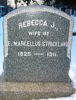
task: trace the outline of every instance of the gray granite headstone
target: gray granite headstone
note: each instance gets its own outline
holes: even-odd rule
[[[4,71],[5,79],[8,81],[12,81],[39,82],[69,82],[70,80],[68,73],[70,65],[70,55],[71,47],[72,29],[72,25],[73,23],[71,17],[64,13],[53,8],[44,6],[31,6],[27,7],[22,7],[15,10],[4,17]]]

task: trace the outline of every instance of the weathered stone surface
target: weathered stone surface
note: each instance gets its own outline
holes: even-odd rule
[[[62,81],[69,82],[70,80],[68,74],[69,69],[70,65],[70,51],[72,31],[72,21],[70,17],[64,13],[52,8],[43,6],[32,6],[28,7],[24,7],[16,10],[8,14],[8,15],[4,17],[4,57],[4,69],[5,79],[9,81],[17,81],[36,82],[49,82]]]
[[[34,100],[32,99],[36,100],[39,99],[37,100],[44,98],[42,99],[47,99],[53,97],[53,98],[65,96],[68,96],[74,93],[75,91],[74,87],[73,89],[71,85],[72,84],[70,84],[66,82],[5,82],[3,73],[1,77],[0,75],[0,100]]]
[[[30,100],[34,99],[38,100],[36,99],[43,99],[41,98],[46,99],[53,97],[56,98],[54,97],[68,96],[72,94],[73,92],[74,94],[74,90],[68,83],[60,82],[50,82],[52,83],[48,82],[42,83],[43,82],[35,83],[29,82],[21,83],[17,82],[19,83],[11,82],[4,82],[0,83],[0,100]]]

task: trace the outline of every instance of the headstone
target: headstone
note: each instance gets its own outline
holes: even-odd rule
[[[44,82],[53,81],[66,81],[66,82],[70,81],[68,74],[69,69],[70,65],[70,47],[72,35],[72,22],[71,18],[67,15],[55,9],[52,9],[48,7],[43,7],[38,6],[34,7],[29,7],[23,8],[16,10],[11,13],[8,14],[4,19],[4,57],[5,55],[4,62],[4,68],[5,76],[6,80],[11,81],[40,81]]]
[[[70,57],[72,33],[73,22],[70,16],[56,9],[50,7],[35,5],[37,6],[22,7],[15,10],[4,17],[4,76],[6,81],[19,82],[29,82],[40,83],[38,82],[46,83],[50,82],[50,83],[54,82],[56,83],[57,82],[70,83],[71,81],[68,75],[68,73],[70,65]],[[36,86],[37,89],[41,88],[42,85],[40,85],[40,87]],[[51,85],[45,85],[48,87]],[[43,92],[45,87],[44,85]],[[49,89],[52,90],[52,89],[53,88]],[[62,90],[61,88],[60,92]],[[54,87],[55,89],[55,84]],[[64,86],[66,85],[61,85]]]

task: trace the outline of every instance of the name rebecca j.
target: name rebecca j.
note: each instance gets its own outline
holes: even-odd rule
[[[40,20],[36,19],[34,20],[24,20],[24,21],[19,23],[19,29],[21,29],[25,27],[34,26],[48,26],[47,23],[47,21],[45,20],[40,19],[42,20]]]

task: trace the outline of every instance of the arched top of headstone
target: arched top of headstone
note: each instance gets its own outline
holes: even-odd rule
[[[53,7],[46,6],[42,5],[30,5],[32,6],[28,6],[24,7],[25,6],[20,7],[17,9],[11,12],[4,17],[6,18],[7,16],[7,19],[13,16],[15,16],[22,13],[27,13],[25,12],[30,13],[34,13],[37,12],[35,13],[40,12],[45,12],[54,13],[61,16],[67,18],[65,19],[72,20],[72,19],[69,15],[61,11],[60,11],[57,9]],[[71,24],[72,24],[72,21],[71,20]]]

